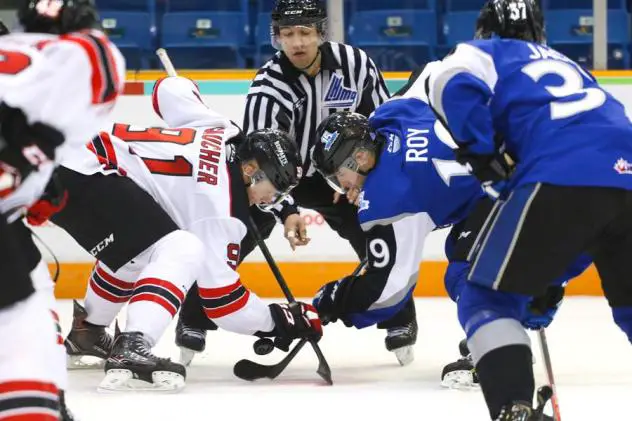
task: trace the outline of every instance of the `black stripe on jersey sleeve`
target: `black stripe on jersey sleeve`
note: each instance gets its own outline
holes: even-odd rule
[[[86,35],[94,45],[99,56],[99,61],[102,68],[105,81],[105,88],[101,98],[101,102],[105,102],[117,94],[117,87],[115,81],[115,76],[117,70],[109,55],[107,50],[108,46],[104,45],[106,41],[88,33]]]
[[[346,313],[357,313],[366,311],[380,298],[387,284],[396,261],[398,246],[393,226],[391,225],[375,225],[367,234],[367,246],[369,249],[367,252],[368,264],[366,272],[362,275],[357,277],[352,286],[348,294],[344,307]],[[384,258],[378,258],[374,252],[370,248],[372,243],[375,250],[388,256],[388,261],[384,262]],[[386,250],[376,250],[386,244]]]

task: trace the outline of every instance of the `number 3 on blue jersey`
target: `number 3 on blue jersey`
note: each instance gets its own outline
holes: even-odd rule
[[[557,98],[568,100],[551,102],[551,119],[556,120],[571,117],[580,113],[592,110],[603,105],[607,98],[605,93],[600,88],[584,88],[584,80],[578,68],[571,64],[559,61],[549,60],[539,60],[531,63],[523,67],[522,71],[537,83],[546,75],[556,75],[562,78],[563,82],[561,86],[545,86],[546,90],[552,95]],[[578,96],[577,100],[570,100],[574,96]]]

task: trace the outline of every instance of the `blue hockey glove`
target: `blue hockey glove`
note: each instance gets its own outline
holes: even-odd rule
[[[321,287],[315,296],[312,302],[313,305],[319,313],[323,325],[327,325],[329,323],[334,323],[340,318],[347,327],[351,327],[352,325],[349,321],[345,319],[343,305],[346,293],[349,288],[350,283],[346,277],[338,281],[329,282]]]
[[[507,185],[507,180],[511,172],[512,168],[505,155],[502,148],[493,154],[483,155],[472,153],[467,146],[460,146],[455,152],[457,162],[466,166],[469,172],[473,175],[481,182],[483,190],[494,200],[498,199]]]
[[[565,289],[561,286],[549,286],[545,294],[534,298],[532,300],[527,306],[522,322],[522,324],[525,328],[535,330],[548,327],[552,321],[557,311],[563,300]]]

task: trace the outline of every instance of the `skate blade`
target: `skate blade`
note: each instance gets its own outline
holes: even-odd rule
[[[179,347],[180,351],[180,358],[179,362],[186,367],[190,365],[196,354],[200,354],[197,352],[185,347]]]
[[[441,382],[441,386],[445,388],[459,390],[467,391],[472,390],[476,390],[480,389],[479,384],[474,382],[474,378],[472,372],[468,370],[458,370],[446,374],[443,378]]]
[[[97,390],[103,393],[144,391],[168,393],[176,393],[182,390],[185,385],[185,380],[183,376],[176,373],[165,371],[156,371],[152,373],[152,384],[135,378],[133,374],[130,370],[122,369],[113,369],[107,371],[105,377],[98,386]]]
[[[410,364],[414,361],[414,348],[411,344],[411,346],[405,346],[392,350],[401,366],[406,366]]]
[[[105,364],[105,360],[98,357],[87,355],[67,355],[67,370],[88,370],[95,369],[102,370]]]

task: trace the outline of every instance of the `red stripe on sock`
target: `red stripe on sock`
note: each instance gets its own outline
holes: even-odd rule
[[[124,281],[116,278],[106,272],[100,267],[97,264],[96,269],[97,274],[104,280],[109,283],[123,290],[129,291],[134,289],[135,282],[130,282]]]
[[[121,297],[115,296],[102,288],[92,279],[90,281],[90,287],[95,294],[104,299],[113,303],[123,303],[127,301],[129,297]]]
[[[17,380],[1,383],[0,384],[0,394],[5,393],[21,391],[28,391],[49,392],[53,394],[58,394],[58,389],[54,384],[50,383],[41,382],[34,380]]]
[[[163,280],[156,278],[143,278],[145,279],[138,280],[135,285],[137,289],[138,288],[144,285],[148,285],[157,286],[161,287],[167,290],[173,294],[178,298],[180,302],[184,301],[185,296],[183,292],[171,282]]]
[[[161,306],[170,313],[172,317],[177,313],[178,309],[174,307],[172,303],[171,303],[166,299],[160,296],[155,294],[145,293],[140,293],[142,294],[135,295],[130,299],[130,304],[135,302],[144,301],[153,302]]]
[[[57,336],[57,344],[59,345],[63,344],[63,338],[61,335],[61,328],[58,315],[55,311],[51,309],[50,311],[52,315],[55,324]]]
[[[218,298],[223,297],[221,296],[227,295],[236,290],[242,286],[240,279],[234,283],[223,287],[215,288],[199,288],[199,293],[200,297],[209,299]]]
[[[226,316],[236,312],[240,310],[245,307],[248,301],[250,295],[250,291],[246,290],[245,294],[240,298],[225,306],[218,308],[211,309],[205,308],[204,310],[208,318],[218,318]]]
[[[44,414],[33,412],[34,413],[23,414],[4,417],[0,414],[0,420],[5,421],[59,421],[60,418],[58,416],[54,416],[50,414]]]

